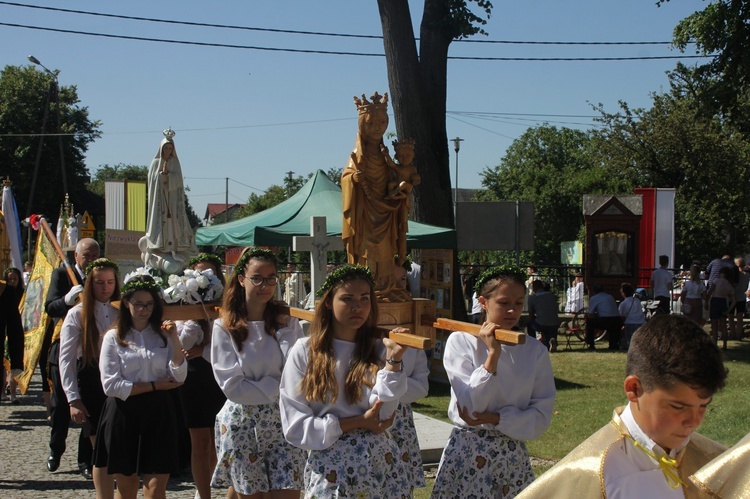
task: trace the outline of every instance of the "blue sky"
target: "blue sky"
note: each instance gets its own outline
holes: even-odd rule
[[[175,141],[191,203],[201,217],[208,202],[224,203],[225,178],[229,176],[229,202],[244,202],[251,192],[260,193],[273,184],[281,184],[286,171],[304,176],[316,170],[344,166],[356,137],[356,113],[351,96],[389,91],[384,57],[328,55],[182,45],[96,37],[0,26],[0,65],[24,65],[32,54],[50,69],[59,69],[61,85],[76,85],[82,105],[89,107],[90,117],[101,122],[102,137],[92,144],[85,160],[92,175],[102,164],[149,164],[162,137],[161,130],[171,126],[177,133]],[[459,188],[480,188],[482,169],[498,165],[507,147],[529,127],[542,123],[579,128],[592,127],[592,103],[602,103],[607,111],[616,111],[618,99],[637,107],[650,105],[649,92],[667,90],[666,72],[675,66],[678,60],[592,61],[449,61],[447,136],[464,138],[459,155]],[[706,1],[679,0],[657,7],[654,0],[547,0],[497,1],[486,29],[490,36],[473,39],[528,41],[670,41],[675,24],[691,13],[706,7]],[[176,1],[172,0],[115,2],[48,0],[22,4],[129,16],[274,29],[372,35],[382,34],[376,0]],[[280,48],[382,53],[382,40],[330,37],[176,25],[39,10],[0,3],[0,22],[126,36]],[[512,45],[453,43],[450,56],[509,57],[639,57],[681,55],[665,45],[598,46]],[[532,116],[477,118],[462,113],[523,113]],[[410,1],[416,34],[421,17],[421,1]],[[455,177],[455,155],[451,150],[451,177]],[[706,59],[685,59],[687,65]]]

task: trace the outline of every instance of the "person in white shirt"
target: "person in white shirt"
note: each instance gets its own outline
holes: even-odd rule
[[[59,365],[63,390],[69,403],[70,417],[74,423],[81,424],[91,440],[92,446],[95,445],[98,424],[106,398],[102,385],[99,367],[99,357],[103,337],[118,317],[118,310],[112,306],[111,301],[120,299],[118,265],[103,257],[93,261],[86,269],[87,278],[80,296],[82,301],[70,310],[63,322],[60,335]],[[99,498],[114,498],[114,477],[108,474],[105,468],[94,466],[92,471],[94,484]]]
[[[178,393],[183,416],[190,435],[190,459],[191,471],[200,498],[211,498],[210,481],[217,462],[214,431],[216,416],[226,402],[226,398],[214,378],[210,360],[210,348],[213,320],[203,319],[197,320],[178,321],[177,324],[181,346],[188,360],[188,374],[184,384],[178,389]],[[221,268],[221,260],[217,255],[201,253],[189,261],[187,268],[202,272],[209,270],[216,276],[223,288],[226,284]]]
[[[139,275],[131,278],[123,285],[120,309],[115,328],[105,333],[100,353],[99,365],[102,386],[107,399],[102,410],[94,452],[94,466],[104,468],[116,478],[118,497],[136,498],[142,477],[144,497],[165,497],[167,482],[171,473],[179,472],[178,421],[173,399],[167,391],[179,387],[187,376],[187,363],[181,350],[176,325],[171,321],[162,321],[161,289],[149,275]]]
[[[609,350],[618,350],[620,346],[620,336],[622,325],[622,319],[616,302],[613,296],[605,292],[601,283],[596,283],[591,286],[589,305],[586,315],[586,338],[589,350],[595,350],[596,330],[606,330],[609,343]]]
[[[407,392],[400,400],[393,425],[389,431],[393,436],[401,452],[406,464],[406,471],[409,476],[409,483],[412,488],[420,488],[425,486],[423,466],[416,428],[414,422],[411,404],[427,396],[429,388],[429,363],[424,350],[408,348],[402,358],[403,373],[407,378]],[[408,290],[405,279],[398,279],[396,284]],[[406,269],[408,265],[408,260],[403,267],[396,265],[396,271],[400,268]]]
[[[381,341],[376,328],[378,311],[372,273],[366,266],[348,265],[334,270],[326,279],[319,292],[321,299],[317,306],[309,337],[298,341],[291,350],[283,374],[280,389],[280,402],[284,437],[294,445],[309,452],[305,472],[305,497],[408,497],[412,488],[399,447],[386,429],[392,424],[397,406],[408,390],[408,379],[402,368],[405,348],[386,338]]]
[[[534,338],[527,337],[524,344],[510,346],[501,344],[495,337],[495,328],[514,329],[521,317],[526,294],[523,271],[513,268],[491,268],[480,276],[475,288],[487,317],[478,336],[457,330],[448,337],[443,357],[445,369],[451,384],[451,399],[447,415],[455,425],[442,456],[432,494],[432,499],[453,498],[459,490],[462,497],[498,498],[515,496],[533,481],[534,475],[525,441],[538,438],[549,428],[556,394],[552,368],[547,348]]]
[[[623,331],[625,337],[620,340],[624,340],[624,345],[626,351],[629,347],[633,335],[640,326],[645,323],[645,317],[640,299],[634,296],[635,290],[633,286],[629,283],[622,283],[620,287],[621,295],[623,299],[619,305],[619,312],[624,324]]]
[[[696,432],[715,393],[725,385],[727,374],[719,349],[706,332],[693,321],[681,315],[659,315],[652,318],[633,335],[626,363],[626,376],[623,386],[628,405],[615,409],[612,420],[537,479],[517,499],[559,497],[623,499],[638,498],[681,498],[703,497],[700,490],[687,479],[727,448]]]
[[[567,289],[566,300],[565,313],[570,314],[575,314],[585,307],[584,298],[584,283],[582,274],[576,271],[573,286]]]
[[[286,315],[273,299],[277,282],[276,256],[269,250],[249,247],[244,249],[225,288],[220,317],[214,324],[211,341],[211,360],[215,380],[228,399],[216,417],[215,433],[218,463],[212,476],[211,487],[228,487],[231,495],[235,493],[242,497],[260,497],[267,492],[271,498],[298,498],[303,484],[304,452],[286,441],[282,432],[278,400],[281,374],[288,351],[303,334],[299,321]]]
[[[298,307],[303,304],[306,297],[306,293],[304,283],[300,273],[296,269],[296,264],[290,261],[287,265],[287,270],[288,276],[285,280],[284,287],[284,300],[290,307]]]
[[[651,286],[653,293],[654,300],[658,301],[658,306],[656,310],[659,313],[670,314],[670,308],[672,289],[674,278],[673,272],[667,269],[669,258],[666,254],[659,257],[659,263],[660,267],[653,272],[650,281]]]

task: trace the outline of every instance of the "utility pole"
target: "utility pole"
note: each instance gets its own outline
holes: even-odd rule
[[[455,176],[454,199],[454,217],[456,216],[457,208],[458,186],[458,155],[460,148],[460,143],[465,139],[462,139],[457,136],[456,138],[452,139],[454,146],[454,150],[456,155],[455,164]]]
[[[291,194],[292,186],[293,176],[295,172],[291,171],[287,171],[289,172],[286,172],[287,178],[287,198],[291,197],[292,193]]]
[[[229,204],[228,200],[229,194],[229,177],[225,177],[225,219],[224,221],[225,223],[229,221],[228,216],[229,218],[228,208],[229,210]]]

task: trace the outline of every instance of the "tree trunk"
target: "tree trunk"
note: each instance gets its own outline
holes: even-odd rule
[[[425,0],[424,14],[420,29],[420,58],[417,51],[408,2],[404,0],[378,0],[387,66],[392,107],[399,139],[415,139],[415,162],[423,182],[414,188],[411,219],[422,222],[445,227],[455,227],[454,213],[451,193],[450,162],[446,129],[447,67],[448,48],[453,38],[445,21],[450,15],[443,0]],[[457,252],[454,252],[452,297],[454,318],[466,318],[466,311],[458,271]]]
[[[412,219],[422,222],[445,227],[454,227],[454,222],[451,192],[449,155],[445,127],[447,51],[451,38],[436,28],[435,20],[444,8],[441,0],[425,0],[425,17],[422,24],[421,61],[418,56],[408,2],[404,0],[378,0],[388,72],[388,78],[397,134],[400,139],[412,138],[416,141],[415,162],[423,181],[413,190]]]

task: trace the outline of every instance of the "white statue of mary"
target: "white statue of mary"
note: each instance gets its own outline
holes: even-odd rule
[[[148,210],[146,235],[139,242],[142,258],[145,264],[169,273],[177,273],[182,270],[190,257],[198,253],[194,233],[189,223],[185,207],[184,188],[181,167],[173,141],[174,131],[167,129],[158,151],[151,163],[148,174]]]

